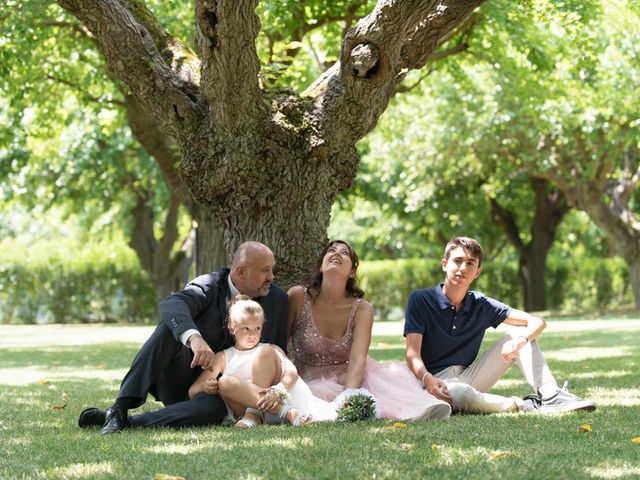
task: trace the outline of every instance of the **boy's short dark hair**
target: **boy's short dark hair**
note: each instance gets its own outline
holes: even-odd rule
[[[478,267],[481,266],[484,255],[483,249],[480,243],[475,239],[468,237],[452,237],[445,247],[444,259],[448,259],[452,250],[461,246],[471,257],[478,259]]]

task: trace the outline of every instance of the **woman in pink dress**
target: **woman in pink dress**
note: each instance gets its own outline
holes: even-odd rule
[[[373,321],[373,307],[363,299],[364,292],[357,287],[356,273],[358,265],[358,258],[355,252],[345,241],[333,241],[326,247],[317,263],[315,272],[306,286],[295,286],[289,290],[289,332],[291,336],[289,352],[300,376],[306,381],[313,394],[329,402],[346,389],[366,388],[376,400],[378,415],[383,418],[406,420],[421,420],[449,417],[451,410],[450,405],[428,393],[402,361],[378,362],[368,357]]]

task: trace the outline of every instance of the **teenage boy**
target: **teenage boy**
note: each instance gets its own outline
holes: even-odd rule
[[[595,402],[582,399],[568,392],[566,385],[559,387],[548,366],[536,340],[547,325],[544,320],[468,289],[482,271],[483,249],[477,240],[466,237],[454,237],[447,245],[441,264],[446,276],[443,283],[434,288],[413,291],[408,301],[404,331],[406,339],[406,358],[409,368],[431,394],[450,403],[454,411],[481,413],[521,411],[536,411],[552,413],[582,410],[593,411],[596,407]],[[488,392],[515,361],[535,393],[524,398],[499,396]],[[498,327],[502,322],[515,327],[482,355],[478,354],[486,329]]]

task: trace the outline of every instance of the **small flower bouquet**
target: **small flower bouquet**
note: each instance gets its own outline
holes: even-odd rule
[[[290,398],[290,394],[286,388],[281,382],[276,385],[274,385],[268,388],[267,391],[269,393],[275,394],[279,401],[281,405],[289,402]]]
[[[376,401],[370,392],[363,388],[358,389],[349,389],[344,391],[336,398],[335,402],[337,406],[337,421],[348,422],[353,422],[363,420],[373,420],[377,417],[376,406]]]

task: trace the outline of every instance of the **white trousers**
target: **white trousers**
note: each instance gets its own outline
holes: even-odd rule
[[[446,382],[449,392],[453,399],[452,409],[457,412],[480,413],[492,413],[516,411],[524,403],[520,397],[506,397],[488,393],[514,362],[504,360],[501,353],[504,344],[514,339],[525,335],[527,329],[520,327],[515,327],[467,367],[456,365],[449,367],[434,375]],[[515,361],[529,384],[536,394],[542,384],[556,384],[555,379],[551,373],[537,342],[533,341],[526,344],[519,352],[519,358]]]

